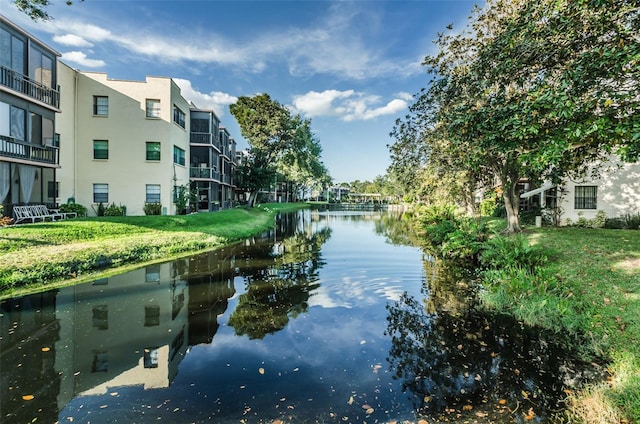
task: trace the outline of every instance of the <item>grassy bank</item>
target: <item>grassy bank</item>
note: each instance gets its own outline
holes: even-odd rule
[[[599,360],[603,358],[608,362],[610,377],[605,383],[592,385],[570,395],[568,400],[571,406],[566,419],[570,422],[593,423],[640,423],[640,231],[584,228],[528,228],[522,235],[502,236],[499,232],[505,225],[504,220],[472,220],[456,217],[452,208],[443,207],[427,209],[418,215],[419,227],[431,250],[441,258],[472,269],[484,289],[480,293],[482,304],[487,309],[510,314],[524,323],[561,334],[585,360]]]
[[[548,256],[548,261],[537,270],[538,279],[534,283],[517,286],[506,284],[494,287],[484,295],[486,307],[507,311],[529,324],[543,326],[561,332],[573,332],[579,334],[586,350],[610,359],[611,378],[605,383],[589,387],[572,397],[572,420],[586,423],[640,423],[640,231],[579,228],[531,228],[524,234],[530,245],[540,247]]]
[[[55,285],[71,284],[95,277],[97,272],[122,271],[123,267],[167,259],[207,249],[214,249],[257,234],[272,227],[276,213],[303,208],[304,204],[268,204],[248,210],[243,208],[231,209],[213,213],[202,213],[179,216],[90,217],[56,222],[39,223],[0,228],[0,298]]]

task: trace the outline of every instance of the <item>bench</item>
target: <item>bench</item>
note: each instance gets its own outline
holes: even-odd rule
[[[30,221],[33,223],[40,221],[44,222],[48,220],[55,221],[61,219],[67,218],[67,215],[71,216],[71,215],[75,216],[75,213],[61,213],[55,210],[50,210],[44,205],[26,205],[22,206],[13,206],[14,225],[24,221]]]

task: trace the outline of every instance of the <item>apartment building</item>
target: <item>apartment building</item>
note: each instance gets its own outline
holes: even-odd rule
[[[55,124],[56,113],[60,112],[60,93],[58,85],[57,59],[60,54],[0,15],[0,203],[5,207],[4,214],[11,216],[13,204],[37,203],[51,205],[55,204],[57,195],[57,172],[60,167],[59,160],[58,137]]]
[[[213,211],[233,207],[235,189],[233,176],[235,170],[236,144],[226,128],[222,126],[220,120],[212,110],[206,110],[193,107],[190,110],[190,170],[191,188],[197,195],[197,211]]]
[[[169,77],[146,77],[144,81],[130,81],[109,78],[106,73],[78,71],[57,60],[60,54],[0,15],[0,203],[5,207],[4,214],[11,216],[13,205],[26,204],[45,204],[50,207],[72,201],[86,206],[90,215],[97,215],[100,204],[126,207],[126,215],[143,215],[146,203],[160,203],[163,215],[180,213],[176,198],[187,190],[195,195],[195,203],[187,210],[210,211],[232,207],[234,200],[235,142],[213,111],[200,109],[186,100],[175,82]]]
[[[170,77],[147,77],[144,82],[110,79],[103,73],[77,71],[62,63],[59,67],[61,79],[61,112],[58,121],[61,142],[60,173],[60,194],[62,199],[72,198],[89,209],[89,214],[96,214],[100,203],[104,206],[111,204],[126,206],[127,215],[143,215],[145,203],[160,203],[164,214],[173,214],[177,212],[174,195],[189,186],[189,103],[182,96],[179,88]]]

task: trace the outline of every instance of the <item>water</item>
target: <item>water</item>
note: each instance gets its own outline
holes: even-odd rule
[[[486,316],[468,307],[469,289],[456,279],[443,278],[428,256],[408,243],[407,231],[398,220],[383,212],[304,212],[283,216],[273,232],[231,247],[184,259],[150,266],[90,283],[8,300],[1,303],[0,414],[2,423],[143,423],[154,422],[185,423],[290,423],[362,423],[416,421],[421,417],[440,420],[478,422],[543,422],[560,407],[564,389],[590,376],[562,342],[543,340],[535,329],[527,329],[506,318]]]

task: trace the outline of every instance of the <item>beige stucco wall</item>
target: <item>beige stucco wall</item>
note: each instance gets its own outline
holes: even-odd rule
[[[173,200],[173,185],[186,185],[189,180],[189,103],[181,96],[179,87],[169,78],[157,77],[147,77],[145,81],[130,81],[109,79],[105,73],[75,72],[62,65],[63,78],[61,85],[63,102],[60,118],[61,149],[60,198],[62,202],[75,193],[75,201],[89,208],[89,214],[94,215],[98,205],[93,202],[93,183],[109,184],[108,202],[127,206],[127,215],[143,215],[147,184],[159,184],[161,188],[161,202],[167,214],[174,214],[176,210]],[[108,96],[108,116],[93,116],[93,97],[97,96]],[[93,140],[108,140],[109,159],[93,159]],[[161,161],[146,161],[146,141],[161,142]],[[146,118],[146,99],[159,99],[161,107],[160,118]],[[173,110],[174,104],[185,113],[185,129],[173,122]],[[173,164],[173,149],[174,145],[185,151],[185,166]],[[73,145],[73,149],[62,147],[62,143]]]
[[[619,217],[625,214],[640,214],[640,163],[622,163],[616,157],[612,157],[610,161],[601,169],[600,178],[568,179],[564,185],[565,193],[561,205],[563,209],[562,222],[566,223],[568,218],[574,222],[582,216],[587,219],[593,219],[599,211],[604,211],[608,218]],[[575,186],[597,186],[597,209],[575,209]]]

